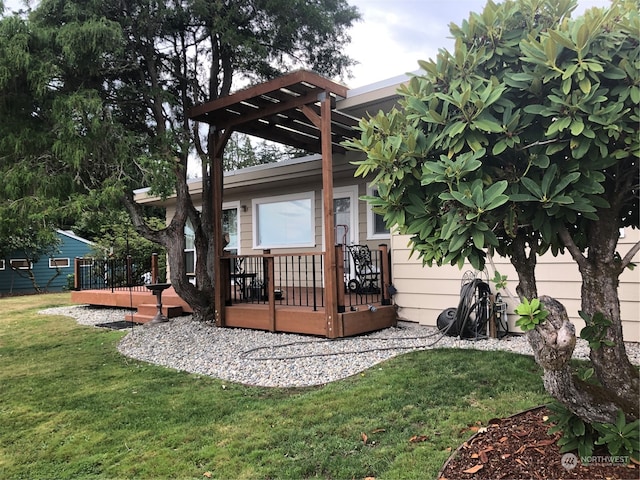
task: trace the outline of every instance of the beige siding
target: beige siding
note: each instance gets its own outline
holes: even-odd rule
[[[409,236],[394,235],[391,240],[393,282],[398,291],[394,299],[399,308],[399,316],[403,319],[427,325],[435,325],[437,317],[444,309],[457,306],[462,277],[466,270],[473,270],[469,264],[461,270],[452,266],[433,267],[423,266],[416,256],[410,257]],[[536,271],[539,295],[552,295],[564,304],[579,333],[585,324],[579,316],[581,283],[577,266],[568,254],[557,257],[547,254],[539,259]],[[627,341],[640,341],[640,266],[633,270],[627,270],[621,275],[619,291],[624,336]],[[495,269],[508,277],[508,289],[514,297],[517,278],[515,271],[507,259],[499,257],[494,259]],[[640,233],[636,230],[626,229],[624,237],[619,241],[619,250],[622,256],[640,239]],[[509,292],[504,291],[500,292],[508,304],[510,331],[520,331],[514,324],[515,316],[512,312],[519,301],[509,298]],[[488,261],[487,266],[488,277],[492,278],[495,271]],[[640,264],[640,255],[636,255],[635,261]],[[491,289],[496,292],[490,281]]]

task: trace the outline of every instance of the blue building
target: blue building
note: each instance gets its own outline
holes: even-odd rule
[[[36,291],[29,275],[30,269],[36,283],[42,291],[53,292],[63,291],[68,285],[68,276],[74,274],[74,258],[88,255],[91,249],[92,242],[75,235],[72,231],[56,230],[60,241],[57,252],[53,257],[44,256],[30,265],[22,253],[18,251],[8,255],[4,258],[0,258],[0,296],[7,294],[34,293]]]

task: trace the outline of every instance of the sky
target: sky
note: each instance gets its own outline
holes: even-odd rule
[[[448,27],[451,22],[460,25],[463,19],[467,19],[471,11],[481,12],[487,0],[348,0],[349,4],[357,6],[363,18],[350,30],[352,41],[346,52],[360,64],[352,68],[353,78],[345,78],[344,82],[352,89],[418,70],[418,60],[435,59],[439,48],[453,49],[454,42],[451,38]],[[578,0],[578,8],[572,16],[577,16],[589,8],[609,6],[610,0]]]
[[[352,41],[345,51],[360,64],[352,68],[353,78],[344,78],[344,83],[352,89],[419,70],[418,61],[436,57],[439,48],[454,49],[448,26],[452,22],[459,24],[466,19],[471,11],[481,12],[487,0],[348,0],[349,4],[357,6],[363,18],[350,31]],[[578,0],[578,7],[574,16],[593,6],[608,6],[611,0]],[[7,10],[21,8],[21,0],[4,0]]]

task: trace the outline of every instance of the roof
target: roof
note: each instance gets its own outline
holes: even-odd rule
[[[335,109],[336,102],[347,97],[348,87],[309,71],[301,70],[249,88],[195,107],[188,112],[188,116],[194,120],[210,124],[218,131],[230,129],[311,152],[321,153],[320,126],[312,120],[314,116],[320,117],[320,101],[328,94],[332,100],[331,124],[332,146],[334,151],[345,151],[340,143],[354,136],[354,128],[360,119]]]
[[[65,236],[78,241],[84,243],[88,245],[93,245],[93,242],[78,236],[72,231],[70,230],[63,230],[57,229],[56,231],[57,233]]]

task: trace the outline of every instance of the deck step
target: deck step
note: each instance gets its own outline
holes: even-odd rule
[[[157,306],[154,304],[140,304],[137,308],[137,312],[132,314],[130,313],[125,315],[125,321],[132,321],[136,323],[146,323],[153,319],[157,312]],[[162,313],[168,318],[172,318],[183,315],[184,313],[182,306],[178,305],[162,305]]]

